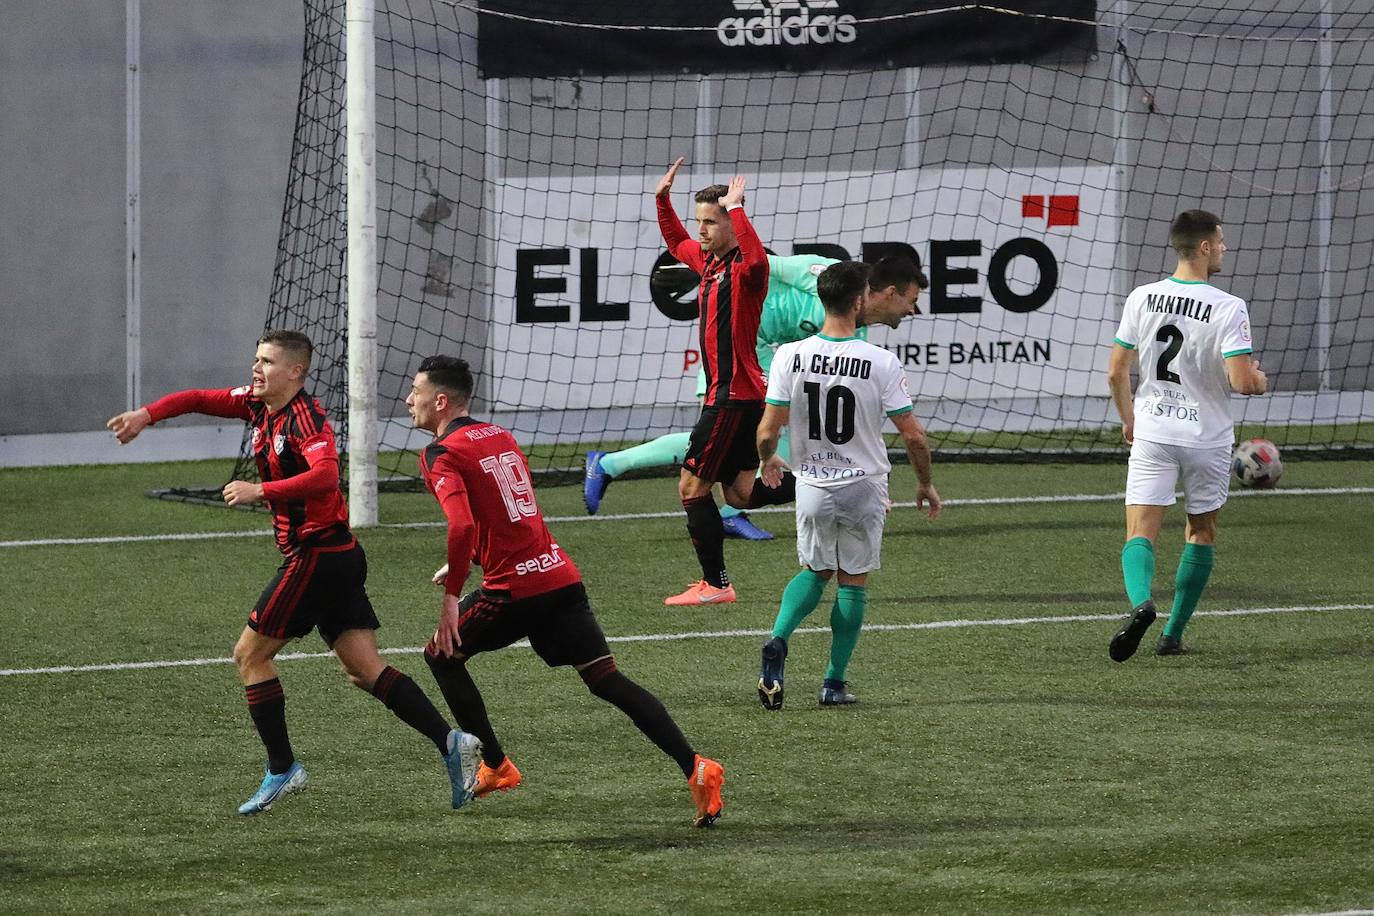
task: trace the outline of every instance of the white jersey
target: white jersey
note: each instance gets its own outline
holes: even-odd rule
[[[1253,352],[1246,302],[1205,282],[1167,279],[1135,288],[1127,298],[1115,342],[1138,352],[1139,382],[1134,398],[1135,436],[1148,441],[1194,447],[1208,447],[1233,444],[1234,430],[1230,408],[1231,390],[1224,358]]]
[[[887,474],[891,468],[881,430],[886,419],[913,409],[904,371],[895,354],[857,338],[837,339],[818,334],[804,340],[781,345],[774,358],[766,392],[766,403],[790,408],[791,465],[799,483],[822,487],[842,486],[859,479]]]

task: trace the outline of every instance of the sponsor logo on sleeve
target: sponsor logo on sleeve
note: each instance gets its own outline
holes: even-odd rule
[[[251,389],[251,385],[243,385],[230,390],[230,395],[236,397],[249,395]]]

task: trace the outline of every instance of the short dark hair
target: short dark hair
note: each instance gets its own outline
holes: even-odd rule
[[[710,203],[719,205],[722,198],[728,194],[729,190],[728,186],[721,184],[713,184],[697,192],[694,197],[695,203]]]
[[[856,261],[838,261],[824,269],[817,279],[817,293],[828,314],[843,316],[851,311],[869,283],[870,265]]]
[[[258,340],[258,345],[269,344],[279,347],[302,361],[307,371],[310,367],[313,354],[313,346],[309,337],[302,332],[294,330],[269,329]]]
[[[1194,254],[1202,241],[1209,239],[1215,234],[1221,224],[1219,217],[1209,211],[1194,209],[1181,212],[1171,225],[1169,238],[1171,246],[1180,257],[1189,257]]]
[[[474,388],[474,379],[467,361],[456,357],[437,355],[423,359],[416,373],[425,373],[432,384],[447,391],[464,401],[470,401]]]
[[[895,255],[882,258],[872,265],[868,283],[870,289],[878,291],[893,285],[902,291],[913,283],[923,290],[929,288],[929,280],[917,264],[910,257]]]

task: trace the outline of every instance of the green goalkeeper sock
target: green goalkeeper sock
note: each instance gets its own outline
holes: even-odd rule
[[[847,668],[858,641],[866,607],[866,587],[842,585],[839,590],[831,615],[832,638],[830,660],[825,676],[826,680],[844,681]]]
[[[1211,545],[1187,543],[1183,549],[1176,574],[1174,599],[1169,619],[1163,631],[1164,635],[1176,639],[1181,639],[1184,628],[1195,610],[1210,576],[1214,563],[1215,547]]]
[[[801,623],[818,605],[827,581],[809,569],[804,568],[796,574],[784,589],[780,609],[773,627],[772,636],[786,641]]]
[[[663,467],[681,463],[686,453],[690,439],[690,433],[676,433],[666,435],[637,446],[604,455],[600,460],[602,469],[614,478],[630,471],[644,468]]]
[[[1151,599],[1151,586],[1155,568],[1155,556],[1152,542],[1148,538],[1138,537],[1126,541],[1121,553],[1121,565],[1126,592],[1133,608]]]

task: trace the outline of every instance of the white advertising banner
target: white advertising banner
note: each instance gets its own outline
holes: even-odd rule
[[[1029,396],[1102,395],[1101,377],[1118,313],[1111,282],[1120,222],[1108,166],[1027,171],[930,169],[858,175],[830,173],[748,175],[747,210],[765,245],[779,255],[795,254],[796,246],[835,245],[851,256],[906,245],[915,251],[932,284],[918,302],[919,313],[896,329],[874,328],[869,339],[898,353],[911,377],[913,394],[967,400]],[[659,176],[614,175],[504,181],[497,187],[491,229],[496,264],[487,396],[501,408],[583,409],[692,401],[696,384],[696,321],[672,318],[650,297],[649,274],[664,250],[649,191]],[[672,196],[689,234],[695,234],[690,193],[706,181],[684,174]]]

